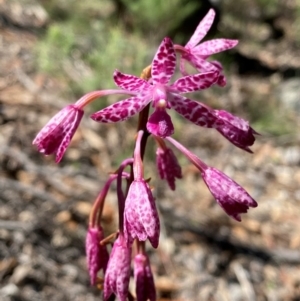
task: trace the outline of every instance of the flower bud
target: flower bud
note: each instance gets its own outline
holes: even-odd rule
[[[75,133],[84,114],[83,110],[79,108],[75,105],[68,105],[56,114],[43,128],[38,134],[34,140],[32,145],[36,145],[39,151],[40,152],[49,155],[55,153],[56,155],[56,163],[60,162],[72,138]]]
[[[98,226],[99,227],[89,227],[86,238],[86,248],[87,262],[90,278],[91,285],[95,285],[97,278],[97,274],[102,268],[105,273],[107,265],[109,256],[106,247],[101,245],[100,242],[104,238],[102,228]]]
[[[120,301],[125,301],[127,300],[129,280],[130,280],[130,275],[131,267],[130,269],[131,255],[131,247],[129,247],[125,241],[123,236],[119,235],[113,246],[110,256],[107,268],[105,275],[104,284],[104,300],[107,300],[111,295],[113,293],[118,297]]]
[[[136,238],[141,241],[144,241],[148,239],[154,248],[157,248],[159,240],[160,226],[159,219],[155,204],[155,201],[148,184],[145,180],[134,180],[130,186],[127,197],[125,202],[124,215],[124,233],[126,240],[130,243]]]
[[[137,301],[155,301],[156,299],[156,294],[154,282],[152,273],[149,261],[147,256],[143,254],[137,254],[134,259],[134,275],[136,286],[136,293]]]
[[[168,183],[169,187],[173,190],[175,190],[175,178],[181,179],[182,178],[182,174],[181,167],[179,164],[177,159],[173,151],[169,148],[163,149],[159,147],[156,152],[156,163],[158,171],[161,179],[165,179]]]
[[[219,204],[229,216],[231,216],[238,221],[241,221],[240,213],[247,213],[248,207],[257,207],[256,201],[239,185],[223,173],[215,168],[209,167],[202,172],[203,179],[211,192]]]
[[[258,134],[249,126],[249,123],[241,118],[237,117],[226,111],[222,110],[214,110],[215,114],[218,118],[216,129],[226,138],[232,143],[238,147],[247,151],[251,152],[249,146],[253,145],[255,141],[254,134]]]

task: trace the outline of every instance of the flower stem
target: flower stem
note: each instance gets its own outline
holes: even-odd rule
[[[148,120],[150,107],[150,103],[139,113],[139,117],[137,131],[138,133],[141,129],[144,133],[144,134],[141,141],[141,159],[143,160],[146,148],[147,140],[150,134],[147,130],[146,125]],[[140,78],[148,81],[151,79],[151,65],[150,65],[143,69],[143,70],[140,76]]]
[[[180,151],[197,167],[201,170],[201,172],[205,171],[208,167],[202,160],[192,153],[186,148],[184,146],[174,139],[170,137],[165,138],[170,142]]]
[[[118,175],[112,174],[109,178],[105,184],[105,185],[98,195],[93,205],[93,207],[90,213],[89,220],[89,226],[92,227],[99,225],[102,214],[103,209],[106,195],[113,180],[114,180],[118,177],[116,176]]]
[[[135,94],[137,93],[124,90],[108,89],[110,90],[99,90],[93,91],[88,93],[83,96],[75,103],[78,108],[83,109],[84,107],[92,102],[98,98],[109,95],[114,94],[122,94],[137,95]]]
[[[117,181],[117,195],[118,199],[119,219],[119,229],[120,233],[123,233],[123,219],[125,200],[125,196],[122,189],[122,177],[124,169],[129,165],[132,165],[133,161],[132,157],[128,159],[124,160],[121,164],[118,170]]]

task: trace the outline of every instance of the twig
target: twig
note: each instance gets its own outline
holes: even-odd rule
[[[240,284],[245,297],[248,301],[254,301],[256,300],[256,296],[252,285],[248,278],[248,274],[247,273],[241,264],[237,262],[236,261],[233,265],[233,269]]]
[[[32,223],[16,221],[6,220],[0,220],[0,229],[13,230],[23,230],[27,232],[33,229],[34,227],[34,225]]]

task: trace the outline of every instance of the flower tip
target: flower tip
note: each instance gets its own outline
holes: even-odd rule
[[[232,215],[232,216],[236,221],[241,222],[242,220],[240,214],[235,214],[237,215]]]
[[[253,198],[251,203],[249,203],[249,207],[255,208],[259,205],[258,204]]]
[[[211,14],[211,15],[215,16],[216,13],[214,9],[212,8],[210,8],[207,14]]]
[[[231,40],[231,46],[234,47],[239,43],[239,40]]]
[[[244,147],[243,149],[247,152],[251,154],[255,153],[248,147]]]
[[[172,42],[171,38],[169,37],[165,37],[163,40],[164,43],[166,43],[169,42],[167,43]]]
[[[59,155],[57,155],[55,159],[55,162],[56,164],[60,163],[61,159],[62,161],[63,154]]]
[[[157,249],[159,244],[159,236],[156,237],[156,236],[152,237],[148,237],[149,240],[151,244],[154,249]]]
[[[94,113],[90,115],[90,118],[95,121],[97,121],[97,113]]]
[[[252,134],[260,136],[261,136],[263,135],[259,133],[252,128],[251,127],[252,133]]]
[[[121,72],[117,69],[115,69],[113,75],[114,77],[119,75]]]
[[[101,113],[98,113],[101,111],[97,111],[99,112],[96,112],[90,115],[90,118],[95,121],[97,122],[101,122],[103,123],[107,122],[106,120]]]

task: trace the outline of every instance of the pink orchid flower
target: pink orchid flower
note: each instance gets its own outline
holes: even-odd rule
[[[180,62],[180,69],[182,74],[185,75],[188,73],[185,70],[184,61],[190,62],[199,72],[203,72],[216,71],[219,73],[217,84],[221,86],[226,86],[226,81],[225,76],[221,73],[223,69],[222,65],[216,61],[206,61],[211,55],[230,49],[234,47],[238,44],[238,40],[226,39],[221,38],[207,41],[200,43],[207,33],[211,27],[213,23],[215,16],[215,11],[211,8],[206,15],[201,21],[190,39],[187,44],[183,47],[179,45],[175,45],[175,49],[178,49],[182,54]]]
[[[172,149],[165,147],[166,148],[158,147],[156,153],[156,165],[161,179],[165,179],[172,190],[175,190],[175,180],[176,178],[181,179],[182,177],[182,171],[178,161]]]
[[[172,123],[171,119],[166,110],[172,108],[174,104],[173,100],[174,96],[189,92],[198,91],[208,88],[216,82],[219,75],[219,71],[209,71],[204,73],[186,76],[176,80],[172,85],[167,85],[175,71],[176,61],[176,56],[173,44],[170,38],[165,38],[159,47],[152,63],[152,79],[151,83],[132,75],[124,74],[115,70],[114,77],[115,83],[126,92],[136,93],[136,95],[127,99],[120,101],[101,110],[91,115],[92,120],[106,123],[122,121],[127,119],[140,112],[148,103],[152,101],[152,105],[154,109],[154,113],[150,116],[147,124],[147,128],[150,133],[162,137],[166,137],[172,135],[174,131],[174,127]]]
[[[130,245],[136,237],[140,241],[145,241],[148,239],[153,247],[157,248],[159,243],[160,225],[158,214],[155,203],[155,200],[148,184],[145,180],[142,179],[138,180],[134,180],[130,186],[127,197],[125,202],[124,215],[124,234],[126,239]]]
[[[89,227],[86,238],[86,250],[87,262],[90,278],[91,285],[95,285],[97,278],[97,272],[103,269],[104,274],[106,270],[109,256],[106,246],[103,246],[99,243],[104,239],[103,230],[99,225],[94,227]]]
[[[32,145],[36,145],[39,151],[40,152],[46,154],[44,155],[56,154],[56,163],[60,162],[76,131],[79,125],[84,113],[80,107],[76,105],[69,105],[64,108],[55,115],[42,129],[38,134],[34,140]]]
[[[240,214],[246,213],[250,207],[257,207],[257,202],[248,194],[246,190],[222,172],[214,168],[207,166],[201,159],[184,147],[184,146],[174,139],[170,137],[166,138],[170,142],[188,158],[200,171],[204,181],[207,186],[212,194],[215,198],[217,202],[228,215],[232,217],[238,221],[242,221],[241,220]]]
[[[257,202],[239,185],[225,174],[215,168],[209,167],[202,171],[202,176],[204,181],[212,194],[215,198],[218,203],[228,215],[232,217],[238,221],[241,221],[240,213],[246,213],[250,207],[257,207]]]
[[[129,247],[125,241],[124,237],[120,234],[116,241],[114,243],[110,256],[107,268],[105,275],[104,284],[104,300],[108,300],[112,293],[116,295],[120,301],[126,301],[127,299],[131,268],[130,264],[131,262],[131,247]]]
[[[134,261],[134,275],[136,286],[136,293],[137,301],[155,301],[156,299],[156,293],[153,276],[150,265],[149,260],[147,255],[143,254],[140,253],[135,256]]]

